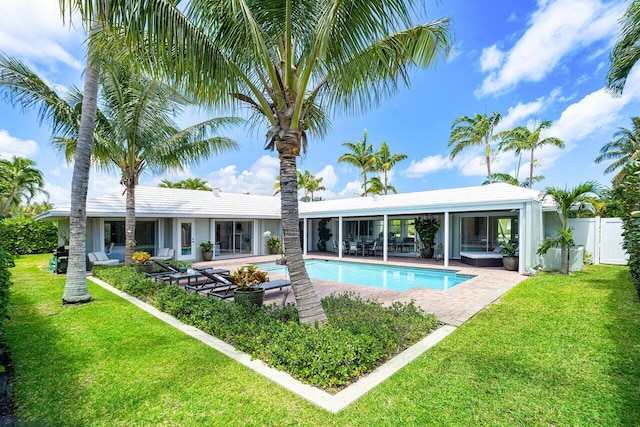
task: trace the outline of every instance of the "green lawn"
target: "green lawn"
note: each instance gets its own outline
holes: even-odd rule
[[[62,307],[61,300],[64,278],[45,272],[49,256],[24,256],[16,259],[8,340],[16,373],[14,392],[20,420],[26,424],[54,426],[115,425],[471,425],[640,425],[640,307],[626,267],[596,266],[571,276],[543,275],[527,280],[432,349],[336,416],[309,403],[91,283],[90,292],[96,301],[82,306]]]

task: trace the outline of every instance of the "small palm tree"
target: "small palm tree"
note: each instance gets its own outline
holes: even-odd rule
[[[529,187],[529,180],[520,181],[515,177],[509,174],[505,173],[492,173],[492,182],[501,182],[520,187]],[[544,176],[535,176],[531,179],[534,183],[544,180]],[[490,184],[489,180],[485,180],[481,185],[486,185]]]
[[[634,66],[640,57],[638,50],[638,45],[640,41],[640,1],[634,0],[630,2],[629,7],[620,21],[621,26],[617,42],[610,55],[610,68],[607,77],[607,87],[615,94],[622,94],[628,76]]]
[[[561,228],[557,233],[556,239],[544,239],[536,253],[543,255],[552,247],[561,246],[561,274],[568,274],[569,264],[569,248],[574,245],[573,234],[573,229],[568,227],[568,221],[571,209],[576,207],[580,207],[595,195],[599,195],[600,191],[600,185],[594,181],[588,181],[580,184],[569,190],[565,188],[551,187],[546,187],[546,193],[552,197],[556,204],[556,211],[561,222]]]
[[[614,135],[615,139],[603,146],[600,150],[600,154],[595,160],[596,163],[600,163],[606,160],[614,160],[603,172],[609,173],[620,170],[614,179],[614,183],[618,183],[623,181],[625,167],[633,162],[640,161],[640,117],[632,117],[633,129],[631,130],[621,127]]]
[[[397,194],[397,189],[393,185],[387,184],[385,185],[379,176],[374,176],[368,181],[369,189],[369,194],[382,195],[386,195],[390,191],[395,194]]]
[[[375,154],[377,169],[383,172],[384,181],[382,183],[382,192],[377,194],[387,194],[389,190],[397,194],[395,187],[389,185],[388,180],[388,174],[395,164],[407,158],[407,155],[402,153],[391,153],[386,142],[382,142],[379,150]]]
[[[453,159],[466,148],[478,145],[485,145],[485,162],[487,169],[487,180],[492,184],[491,159],[491,143],[497,138],[493,133],[495,126],[501,121],[501,115],[497,112],[493,112],[491,116],[484,114],[477,114],[473,117],[465,116],[460,117],[453,122],[448,146],[453,148],[450,154],[450,159]]]
[[[534,155],[535,150],[543,147],[547,145],[552,145],[563,149],[565,145],[563,141],[555,137],[548,137],[541,139],[540,135],[542,130],[550,128],[553,122],[544,119],[540,124],[536,126],[531,130],[524,126],[520,126],[500,134],[503,139],[499,146],[500,150],[514,150],[521,157],[522,152],[526,150],[530,151],[530,171],[528,181],[528,188],[531,188],[534,181],[534,167],[536,163]],[[520,161],[519,159],[518,170],[520,166]]]
[[[5,217],[14,213],[18,213],[24,197],[27,204],[39,193],[48,194],[44,189],[45,184],[42,172],[38,169],[34,167],[36,163],[32,160],[23,157],[13,156],[12,160],[0,159],[0,199],[2,202],[0,214]]]
[[[367,188],[367,173],[377,171],[376,158],[374,154],[372,144],[367,144],[367,131],[366,128],[363,132],[363,140],[356,143],[344,142],[342,145],[348,148],[351,151],[342,155],[338,159],[338,163],[346,163],[360,169],[360,175],[363,181],[363,190],[362,197],[366,196],[369,192]]]
[[[327,189],[321,184],[323,177],[316,177],[307,170],[303,172],[298,171],[298,187],[304,190],[305,198],[309,198],[309,201],[314,201],[314,193],[318,191],[322,191]]]

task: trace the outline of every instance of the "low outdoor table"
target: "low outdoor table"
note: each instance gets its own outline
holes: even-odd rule
[[[171,274],[167,277],[169,277],[169,283],[172,284],[181,285],[181,282],[187,281],[186,285],[191,285],[191,280],[193,277],[197,283],[198,278],[203,277],[200,273],[196,271],[191,271],[193,272],[177,273]]]

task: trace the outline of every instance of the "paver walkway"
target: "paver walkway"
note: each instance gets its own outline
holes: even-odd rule
[[[354,291],[365,297],[374,298],[383,303],[389,304],[395,301],[406,302],[415,300],[416,304],[427,312],[435,314],[441,322],[455,326],[460,326],[485,307],[493,302],[527,277],[514,272],[507,271],[502,268],[474,268],[456,261],[450,261],[449,269],[456,270],[463,274],[470,274],[476,277],[447,290],[438,290],[423,288],[415,288],[405,291],[395,291],[315,279],[311,279],[318,294],[321,298],[334,293],[340,294],[349,291]],[[216,268],[227,268],[232,271],[238,267],[252,263],[272,262],[279,256],[258,256],[244,258],[224,259],[208,262],[194,263],[195,266],[209,265]],[[417,267],[444,268],[442,261],[395,257],[390,257],[388,264],[395,265]],[[285,292],[273,289],[265,294],[265,303],[281,303]],[[343,260],[350,261],[382,264],[381,258],[344,257]],[[336,259],[336,256],[326,252],[309,254],[306,258]],[[271,279],[285,278],[282,274],[270,273]],[[287,302],[295,302],[292,291],[287,297]]]

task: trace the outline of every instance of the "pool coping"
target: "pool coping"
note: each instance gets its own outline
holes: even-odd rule
[[[292,377],[288,374],[270,367],[263,362],[257,359],[252,360],[250,355],[237,350],[229,344],[192,326],[184,324],[174,317],[122,291],[95,277],[89,276],[89,280],[107,290],[131,303],[169,325],[194,338],[280,385],[286,389],[314,404],[334,414],[344,409],[405,366],[426,352],[456,330],[456,327],[446,324],[437,329],[417,343],[397,355],[367,375],[335,394],[331,394],[325,391],[301,382]]]

